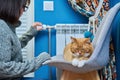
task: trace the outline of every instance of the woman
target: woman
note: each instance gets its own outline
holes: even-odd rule
[[[19,25],[20,27],[21,22],[19,20],[20,17],[26,9],[29,6],[30,2],[29,0],[0,0],[0,80],[21,80],[24,75],[34,71],[40,67],[44,61],[45,61],[51,58],[50,57],[47,53],[44,52],[42,53],[37,57],[30,61],[23,61],[22,58],[21,48],[25,47],[26,46],[28,41],[32,39],[37,33],[38,31],[42,30],[42,27],[37,28],[37,26],[42,26],[42,24],[38,22],[34,23],[33,24],[27,33],[25,33],[19,40],[16,34],[16,30],[15,30]]]

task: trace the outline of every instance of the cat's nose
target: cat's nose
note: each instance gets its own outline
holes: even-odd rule
[[[79,50],[79,54],[82,54],[81,50],[80,52]]]

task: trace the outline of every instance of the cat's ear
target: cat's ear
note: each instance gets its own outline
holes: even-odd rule
[[[91,43],[90,38],[86,38],[85,41],[87,43]]]
[[[77,39],[71,36],[71,42],[75,42],[76,40]]]

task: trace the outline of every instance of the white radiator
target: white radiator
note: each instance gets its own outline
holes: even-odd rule
[[[57,54],[55,55],[63,54],[64,46],[65,48],[66,44],[69,44],[67,43],[71,42],[70,36],[71,37],[72,36],[77,38],[81,38],[84,37],[84,32],[88,30],[88,24],[57,24],[56,27],[56,52]]]

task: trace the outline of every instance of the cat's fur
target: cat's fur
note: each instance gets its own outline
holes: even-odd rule
[[[64,50],[64,59],[68,61],[71,61],[76,58],[76,59],[81,60],[87,60],[91,55],[93,51],[93,48],[91,42],[90,44],[90,39],[86,38],[75,38],[71,37],[71,41],[72,40],[70,44],[69,42],[68,46],[67,44]],[[99,76],[97,71],[92,71],[87,73],[81,74],[83,73],[77,73],[65,70],[64,69],[60,80],[100,80]],[[87,56],[86,54],[87,52]]]
[[[66,46],[64,50],[64,59],[68,61],[72,61],[75,57],[76,58],[80,60],[84,60],[88,59],[91,55],[93,51],[93,47],[91,43],[89,38],[77,38],[71,37],[71,43],[70,43],[67,45]]]

